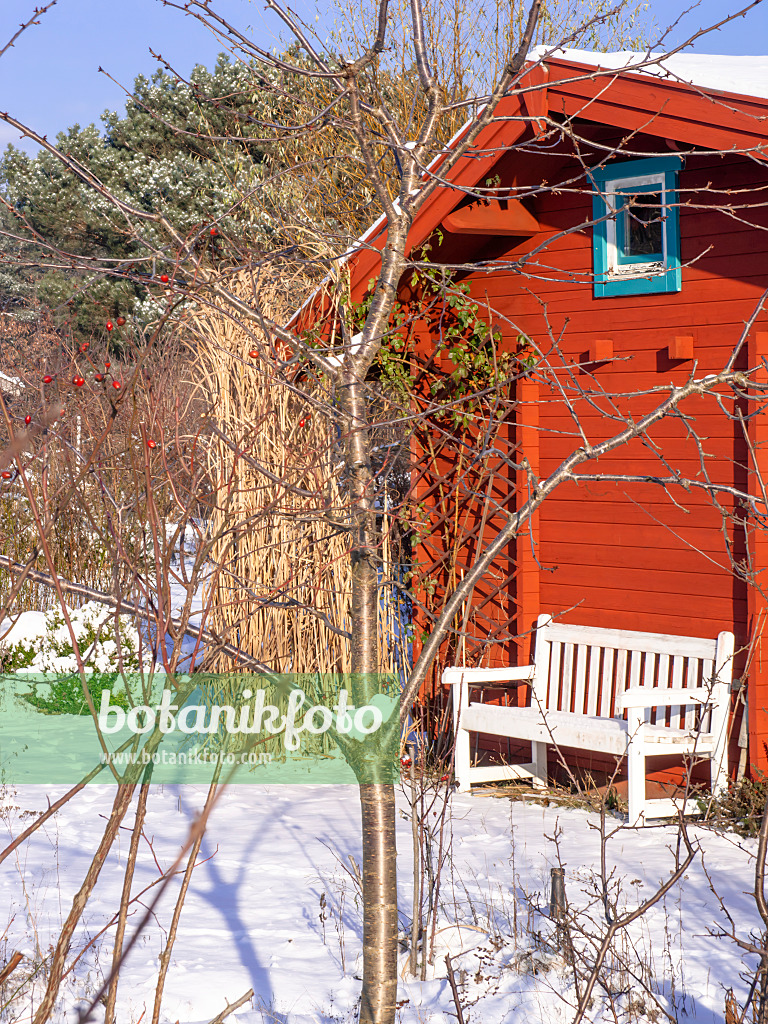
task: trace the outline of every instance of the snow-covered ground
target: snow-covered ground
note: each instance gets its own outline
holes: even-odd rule
[[[348,867],[349,855],[360,861],[360,816],[356,790],[346,786],[250,785],[227,788],[213,814],[182,915],[167,982],[161,1020],[204,1023],[252,987],[256,996],[230,1018],[249,1024],[276,1020],[288,1024],[325,1024],[352,1020],[360,989],[361,907]],[[398,1020],[404,1024],[424,1024],[456,1018],[444,964],[445,951],[451,953],[467,1020],[489,1024],[571,1021],[575,988],[567,962],[544,947],[553,934],[548,915],[550,869],[563,861],[569,903],[601,922],[593,888],[600,861],[599,817],[582,810],[454,794],[451,806],[451,862],[443,878],[435,976],[426,981],[400,980]],[[743,1001],[747,985],[738,977],[747,965],[731,940],[711,935],[726,924],[716,891],[744,938],[758,922],[751,896],[755,843],[695,827],[690,831],[702,850],[677,888],[642,918],[617,945],[632,970],[647,979],[671,1019],[722,1023],[725,992],[730,986]],[[20,949],[31,959],[45,952],[61,926],[96,845],[114,794],[112,787],[91,786],[0,867],[1,964],[9,950]],[[143,889],[171,864],[207,791],[202,786],[152,786],[134,891]],[[669,826],[635,831],[622,828],[608,844],[608,858],[630,907],[649,895],[673,870],[676,829]],[[178,886],[166,893],[155,918],[132,951],[123,970],[118,1021],[133,1024],[150,1018],[160,955]],[[133,814],[131,809],[116,848],[107,861],[72,948],[75,952],[97,933],[118,907]],[[73,1006],[96,987],[108,967],[112,936],[110,930],[87,952],[65,984],[66,1001],[57,1019],[72,1019]],[[55,793],[33,786],[2,792],[2,838],[16,835]],[[613,984],[627,992],[617,1000],[624,1020],[664,1019],[614,958]],[[402,793],[398,814],[399,882],[402,927],[407,925],[411,885],[411,830]],[[604,989],[596,988],[588,1019],[613,1020]]]
[[[162,1024],[208,1022],[251,988],[255,995],[227,1019],[245,1024],[346,1024],[357,1019],[363,910],[350,859],[361,862],[360,812],[356,786],[297,784],[294,779],[309,777],[299,762],[280,766],[275,783],[264,764],[253,768],[253,782],[226,787],[213,813],[180,921],[162,1003]],[[435,958],[424,982],[408,978],[405,950],[400,957],[398,1024],[432,1024],[457,1019],[444,956],[450,953],[465,1019],[472,1024],[535,1024],[574,1020],[576,998],[574,974],[549,917],[550,871],[563,864],[577,961],[583,977],[607,924],[598,891],[601,851],[598,816],[585,810],[499,798],[452,794],[448,818],[447,861],[442,872]],[[685,1020],[723,1024],[727,989],[743,1004],[754,968],[724,931],[746,939],[760,924],[753,899],[755,842],[693,825],[689,832],[699,851],[679,884],[616,939],[585,1019],[596,1022]],[[0,970],[15,949],[25,956],[0,1002],[0,1021],[28,1021],[41,996],[49,955],[101,837],[115,791],[112,785],[89,785],[0,865]],[[0,851],[79,776],[66,761],[90,719],[69,715],[43,715],[15,695],[17,733],[0,732]],[[64,982],[54,1022],[75,1021],[75,1008],[95,995],[110,969],[114,925],[100,934],[119,906],[135,808],[130,810],[73,939],[69,962],[83,952]],[[152,784],[132,894],[142,894],[131,907],[129,938],[154,891],[150,887],[173,863],[207,794],[205,785]],[[669,826],[633,830],[608,817],[607,869],[619,910],[633,908],[653,894],[674,869],[680,849],[677,829]],[[122,968],[117,1024],[150,1022],[159,965],[180,881],[171,884]],[[408,800],[400,791],[397,816],[400,924],[404,934],[411,924],[412,844]],[[25,785],[12,775],[15,749],[38,751],[50,785]],[[16,640],[45,636],[45,622],[40,613],[28,613],[18,622]],[[12,992],[37,968],[37,974],[15,999]]]

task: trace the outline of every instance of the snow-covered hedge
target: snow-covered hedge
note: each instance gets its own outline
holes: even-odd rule
[[[9,630],[7,621],[0,626],[0,671],[28,680],[30,691],[18,695],[44,713],[86,715],[91,713],[83,688],[74,651],[73,634],[87,673],[87,686],[93,700],[97,705],[103,689],[111,691],[113,705],[126,708],[130,705],[126,691],[126,674],[136,674],[140,667],[140,641],[136,625],[127,615],[117,617],[102,605],[91,601],[80,608],[68,610],[73,632],[66,625],[61,608],[46,612],[23,612]]]
[[[71,633],[59,608],[46,612],[23,612],[10,629],[8,621],[0,625],[0,668],[6,672],[23,671],[61,675],[78,672]],[[96,602],[89,602],[80,608],[69,610],[69,616],[82,660],[87,670],[98,673],[135,672],[139,669],[140,637],[134,621],[128,616],[117,616]]]

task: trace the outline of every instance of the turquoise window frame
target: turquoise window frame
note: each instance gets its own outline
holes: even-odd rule
[[[588,171],[593,185],[593,248],[594,294],[596,298],[629,295],[640,295],[676,292],[681,290],[681,273],[678,195],[678,174],[684,163],[680,156],[670,155],[620,163]],[[662,224],[662,253],[646,257],[629,257],[624,254],[619,239],[626,214],[616,201],[623,188],[634,192],[659,191],[662,195],[662,206],[665,211]]]

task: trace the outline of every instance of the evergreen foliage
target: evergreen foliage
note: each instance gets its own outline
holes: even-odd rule
[[[57,136],[57,147],[93,172],[111,194],[144,210],[165,214],[183,236],[198,234],[213,266],[228,260],[222,239],[231,234],[262,246],[270,236],[273,221],[262,200],[253,203],[249,193],[262,179],[266,153],[259,136],[273,100],[270,75],[221,56],[213,72],[196,66],[187,84],[160,70],[150,79],[138,76],[124,116],[106,110],[102,116],[103,128],[74,126]],[[166,237],[149,221],[133,226],[115,210],[114,205],[74,177],[54,156],[42,150],[35,158],[10,145],[0,163],[0,189],[6,202],[0,213],[0,227],[16,236],[0,241],[0,302],[4,308],[35,317],[35,306],[52,308],[58,323],[67,322],[83,334],[101,333],[105,320],[122,315],[136,316],[141,323],[153,318],[153,302],[142,282],[142,276],[173,272],[174,253],[168,249]],[[67,255],[100,261],[136,260],[130,276],[106,277],[71,269]],[[41,238],[59,250],[41,261]],[[148,259],[147,244],[155,256]]]

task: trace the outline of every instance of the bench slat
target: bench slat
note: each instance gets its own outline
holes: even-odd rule
[[[658,678],[657,685],[663,687],[669,687],[670,656],[666,654],[660,654],[658,658]]]
[[[470,704],[463,712],[460,728],[468,732],[475,732],[527,741],[554,743],[564,747],[597,750],[619,757],[625,754],[629,736],[627,723],[614,718],[602,719],[566,712],[549,711],[543,714],[536,708],[504,708],[481,704]],[[707,753],[713,749],[715,738],[710,734],[693,734],[677,729],[669,729],[664,726],[647,726],[646,742],[656,746],[668,745],[687,752]]]
[[[587,646],[581,644],[576,647],[576,669],[574,679],[574,686],[573,709],[576,714],[585,714],[586,679],[587,675],[587,660],[588,650]]]
[[[631,707],[666,707],[678,705],[684,694],[690,694],[690,707],[699,708],[710,703],[712,696],[709,687],[686,688],[682,690],[665,687],[650,687],[642,686],[625,691],[620,700],[620,706],[624,709]]]
[[[629,686],[634,687],[640,684],[640,674],[642,658],[642,652],[635,650],[631,650],[630,655],[629,678]],[[625,679],[625,684],[622,688],[622,691],[627,688],[626,683],[626,676]]]
[[[701,666],[701,659],[692,658],[688,657],[685,663],[685,674],[686,680],[684,689],[695,689],[699,686]],[[685,707],[681,705],[669,707],[669,719],[672,727],[678,727],[689,728],[689,722]]]
[[[642,671],[643,685],[644,689],[654,689],[655,683],[656,655],[651,652],[647,652],[644,657],[644,662]],[[654,724],[656,720],[654,711],[650,709],[645,717],[647,722]]]
[[[616,656],[616,680],[611,707],[613,715],[617,714],[616,707],[616,702],[619,696],[627,687],[626,681],[628,654],[627,650],[618,650]]]
[[[657,672],[657,687],[668,688],[670,685],[670,656],[666,654],[662,654],[658,656]],[[657,710],[655,721],[660,724],[668,724],[667,719],[668,713],[666,708],[663,713]]]
[[[547,691],[543,703],[545,707],[551,707],[557,709],[559,706],[559,698],[561,675],[561,644],[557,644],[549,645],[550,649],[550,672]]]
[[[593,716],[598,713],[599,679],[601,648],[592,646],[589,649],[589,676],[587,688],[587,698],[586,713]]]
[[[572,705],[573,652],[574,652],[573,644],[569,643],[563,645],[562,650],[562,679],[559,700],[555,694],[555,704],[551,700],[548,707],[553,710],[572,711]]]
[[[681,689],[684,685],[684,674],[686,667],[686,659],[681,656],[675,656],[672,660],[672,665],[669,686],[675,689]],[[672,728],[675,724],[680,724],[680,720],[676,721],[674,712],[671,708],[667,710],[666,719]]]
[[[545,716],[536,708],[501,708],[489,705],[470,704],[462,716],[461,728],[471,731],[535,742],[556,743],[563,746],[584,749],[598,749],[612,755],[621,756],[626,752],[627,740],[627,724],[617,719],[596,719],[561,711],[548,711]]]
[[[612,647],[617,650],[662,653],[687,657],[715,659],[717,641],[712,639],[610,629],[553,623],[547,626],[548,640],[552,643],[585,643],[602,647]]]
[[[600,715],[607,718],[612,716],[613,669],[615,651],[611,648],[606,648],[603,653],[603,664],[600,707]]]
[[[683,684],[683,679],[684,659],[678,655],[673,658],[672,670],[670,684],[672,688],[681,688]]]

